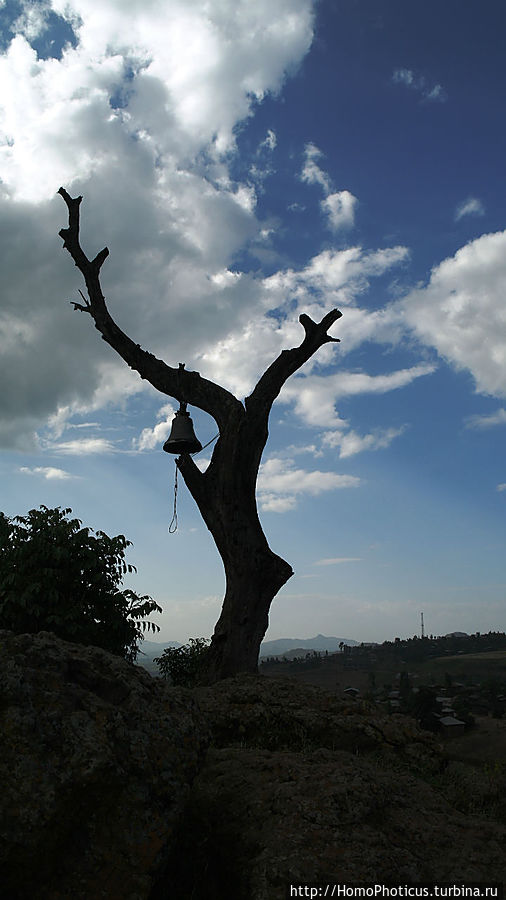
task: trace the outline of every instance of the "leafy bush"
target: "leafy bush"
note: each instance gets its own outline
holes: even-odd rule
[[[206,655],[209,643],[209,639],[199,638],[190,638],[188,644],[177,648],[165,648],[161,657],[157,657],[154,661],[158,664],[162,677],[171,680],[173,685],[191,687],[199,683],[200,678],[204,671]]]
[[[67,519],[72,509],[48,508],[42,505],[39,510],[31,509],[26,517],[17,516],[11,519],[0,512],[0,627],[20,633],[47,630],[66,640],[98,646],[134,662],[138,652],[138,645],[145,631],[159,631],[159,627],[144,618],[154,611],[161,612],[161,607],[149,596],[139,596],[129,589],[119,590],[124,574],[136,571],[135,567],[125,562],[125,549],[132,544],[122,535],[111,538],[104,532],[82,527],[80,519]]]

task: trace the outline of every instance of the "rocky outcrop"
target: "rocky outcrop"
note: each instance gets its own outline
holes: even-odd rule
[[[339,700],[326,691],[292,682],[250,676],[229,680],[196,692],[213,731],[213,747],[193,785],[179,852],[179,873],[174,866],[172,885],[178,897],[205,900],[232,897],[243,900],[283,900],[287,885],[308,882],[320,884],[370,882],[402,884],[424,881],[456,882],[506,881],[506,828],[500,824],[459,812],[438,788],[445,763],[435,739],[403,716],[387,716],[363,705]],[[184,864],[191,857],[191,868]]]
[[[19,900],[284,900],[287,885],[368,882],[406,884],[422,881],[461,882],[506,881],[506,827],[485,817],[469,815],[458,809],[444,780],[447,763],[436,740],[405,717],[380,713],[374,706],[334,697],[329,691],[287,680],[245,675],[191,691],[169,687],[161,680],[101,650],[66,643],[49,634],[16,636],[0,631],[0,880],[2,897]]]
[[[99,900],[140,900],[149,896],[152,886],[164,869],[194,774],[198,769],[207,743],[206,728],[187,691],[167,687],[163,681],[99,649],[67,643],[48,633],[17,636],[0,631],[0,877],[2,897],[18,900]]]

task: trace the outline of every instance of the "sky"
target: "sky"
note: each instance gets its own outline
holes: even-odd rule
[[[0,5],[0,510],[12,517],[42,505],[69,508],[85,525],[132,540],[126,559],[139,570],[124,584],[160,603],[160,642],[211,636],[225,591],[222,561],[181,478],[177,496],[178,530],[168,534],[174,503],[174,459],[162,451],[177,403],[139,379],[100,337],[89,317],[72,309],[83,281],[57,235],[68,219],[58,187],[81,196],[81,238],[89,258],[108,245],[100,280],[113,318],[130,337],[174,367],[181,362],[244,398],[279,351],[301,343],[300,313],[319,319],[335,306],[344,314],[329,332],[342,342],[326,345],[286,384],[273,408],[258,484],[259,515],[270,544],[296,571],[272,603],[267,639],[332,635],[364,642],[419,635],[422,611],[427,634],[505,630],[506,402],[506,93],[505,10],[502,0],[275,0],[5,0]],[[203,446],[217,434],[213,419],[191,407],[194,428]],[[210,460],[211,445],[194,458],[203,470]]]

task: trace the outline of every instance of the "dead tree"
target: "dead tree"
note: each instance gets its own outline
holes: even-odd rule
[[[83,303],[73,302],[74,309],[89,313],[102,337],[128,364],[159,391],[180,401],[185,401],[211,415],[217,423],[219,434],[208,469],[203,474],[187,452],[177,458],[177,466],[215,542],[225,569],[226,589],[222,610],[216,625],[208,653],[208,681],[212,682],[240,672],[257,672],[260,645],[268,626],[268,614],[272,600],[293,573],[291,566],[270,549],[259,520],[256,502],[256,481],[262,454],[268,435],[268,420],[271,407],[286,380],[302,366],[323,344],[339,341],[326,332],[342,314],[337,308],[327,313],[319,324],[304,313],[298,318],[306,334],[298,347],[282,351],[261,377],[250,396],[242,402],[221,386],[202,377],[199,373],[170,366],[136,344],[119,328],[108,311],[100,283],[100,270],[109,252],[105,247],[90,261],[83,251],[79,239],[79,213],[82,197],[71,198],[63,187],[59,191],[68,208],[69,226],[59,232],[65,248],[84,277],[88,298],[81,293]]]

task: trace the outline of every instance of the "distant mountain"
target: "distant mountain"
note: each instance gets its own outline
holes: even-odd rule
[[[315,637],[310,639],[292,638],[285,638],[263,642],[260,649],[260,657],[284,655],[290,651],[297,650],[305,653],[311,650],[335,652],[339,650],[339,646],[341,642],[350,646],[356,646],[359,642],[349,639],[337,637],[329,637],[319,634]],[[168,641],[156,642],[144,639],[140,645],[140,652],[137,658],[137,664],[146,668],[152,673],[158,674],[157,664],[152,663],[154,658],[162,655],[164,649],[168,647],[182,647],[182,643],[175,641]]]
[[[306,639],[296,638],[285,638],[262,642],[260,649],[260,657],[281,655],[291,650],[302,649],[306,652],[311,650],[335,652],[339,650],[340,642],[350,646],[357,646],[359,642],[349,639],[337,637],[329,637],[319,634],[313,638]]]
[[[138,664],[142,664],[143,659],[152,659],[162,654],[164,649],[170,647],[179,647],[183,645],[179,642],[175,641],[170,641],[156,642],[147,640],[143,640],[140,645],[140,652],[137,660]]]

